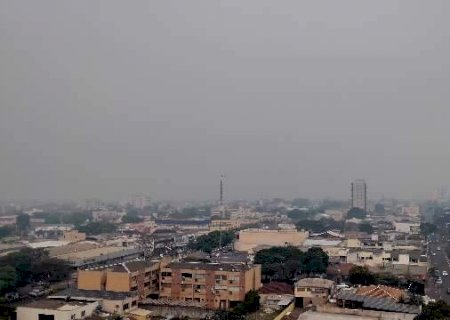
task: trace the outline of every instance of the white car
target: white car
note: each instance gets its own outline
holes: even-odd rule
[[[448,276],[448,272],[446,271],[442,271],[442,275],[444,276]]]
[[[443,283],[442,278],[439,277],[436,281],[436,284],[442,284]]]

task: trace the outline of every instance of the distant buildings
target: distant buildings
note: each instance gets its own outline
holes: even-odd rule
[[[130,201],[130,205],[135,208],[141,210],[150,205],[150,197],[143,195],[136,195],[135,197],[134,195]]]
[[[160,298],[163,299],[203,303],[207,308],[214,309],[227,309],[232,308],[244,300],[246,293],[252,290],[258,290],[261,286],[261,266],[257,265],[218,263],[193,263],[184,262],[170,264],[166,267],[161,269],[160,278]]]
[[[365,180],[361,179],[358,179],[351,183],[351,196],[352,208],[359,208],[365,210],[367,210],[367,186]]]

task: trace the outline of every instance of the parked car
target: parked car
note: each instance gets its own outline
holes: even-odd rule
[[[448,272],[444,270],[443,272],[442,270],[442,275],[444,276],[448,276]]]
[[[443,282],[441,277],[439,277],[438,279],[437,277],[436,284],[442,284]]]
[[[446,293],[449,294],[450,294],[450,288],[447,288],[447,289]]]

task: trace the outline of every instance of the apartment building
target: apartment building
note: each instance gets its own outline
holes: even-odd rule
[[[96,290],[114,292],[136,292],[140,301],[150,296],[157,296],[159,292],[159,282],[158,278],[161,265],[161,261],[151,261],[135,260],[132,261],[96,268],[87,269],[78,271],[78,289],[87,290]]]
[[[182,262],[180,263],[173,263],[161,269],[160,278],[160,298],[163,299],[187,301],[202,302],[206,304],[207,308],[214,309],[225,309],[232,308],[244,300],[246,293],[252,290],[258,290],[261,286],[261,265],[234,264],[214,263],[196,263]]]

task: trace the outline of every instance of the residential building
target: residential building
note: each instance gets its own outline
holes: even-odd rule
[[[258,290],[261,286],[261,266],[257,265],[221,263],[196,263],[183,262],[179,263],[173,263],[161,269],[160,278],[160,298],[181,301],[205,303],[206,307],[212,309],[227,309],[232,308],[244,300],[246,293],[252,290]]]
[[[150,296],[158,296],[159,290],[159,281],[158,279],[161,262],[157,260],[151,261],[135,260],[97,268],[92,268],[78,271],[78,281],[77,285],[78,289],[89,290],[95,290],[117,292],[136,292],[140,301]]]
[[[393,222],[394,228],[395,226],[395,231],[398,232],[410,234],[420,234],[420,223],[404,222]]]
[[[367,186],[365,180],[361,179],[358,179],[351,183],[351,196],[352,208],[359,208],[365,210],[367,210]]]
[[[17,215],[9,215],[7,216],[0,216],[0,227],[10,225],[15,225],[16,223]]]
[[[301,246],[309,236],[308,231],[302,231],[286,229],[273,230],[259,229],[246,229],[239,232],[237,241],[235,243],[235,250],[240,251],[253,252],[259,248],[278,246],[285,246],[289,245],[296,246]]]
[[[135,197],[134,195],[130,201],[130,205],[135,208],[137,209],[141,209],[141,210],[149,206],[150,204],[150,197],[143,195],[136,195]]]
[[[325,304],[335,288],[335,283],[330,280],[319,278],[305,278],[296,282],[295,285],[294,293],[296,300],[296,305],[299,307],[305,307],[311,304],[314,305],[320,305]]]
[[[99,301],[83,301],[69,300],[44,299],[40,300],[36,300],[24,305],[19,306],[16,308],[17,320],[61,320],[84,319],[92,315],[93,313],[99,305]]]
[[[70,243],[82,241],[86,240],[86,234],[78,231],[79,230],[72,230],[68,231],[64,231],[62,236],[60,239],[60,240],[70,242]]]

